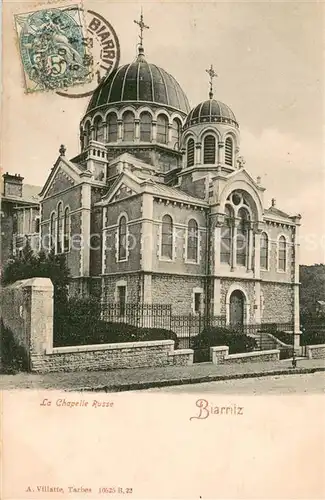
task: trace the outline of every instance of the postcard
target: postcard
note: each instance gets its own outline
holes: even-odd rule
[[[20,0],[3,2],[2,49],[0,362],[1,500],[132,499],[320,499],[325,497],[324,465],[325,453],[325,234],[323,136],[324,86],[324,3],[221,1],[197,2],[105,2],[98,0]]]

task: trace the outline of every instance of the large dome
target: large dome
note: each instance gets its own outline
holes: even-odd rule
[[[100,106],[110,104],[121,102],[136,102],[134,101],[153,103],[173,108],[187,114],[190,110],[190,108],[187,97],[175,78],[164,70],[153,64],[149,64],[141,55],[135,62],[120,67],[109,75],[95,91],[88,106],[87,113]]]
[[[210,99],[199,104],[194,108],[190,112],[187,117],[186,121],[184,125],[184,129],[188,128],[188,127],[202,123],[218,123],[231,124],[238,128],[239,126],[235,116],[231,109],[225,104],[219,101],[212,99]]]

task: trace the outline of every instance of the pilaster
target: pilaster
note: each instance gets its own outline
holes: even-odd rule
[[[255,323],[257,324],[261,323],[261,285],[260,281],[256,281],[255,284],[255,303],[254,307],[255,315]]]
[[[254,256],[254,276],[256,279],[260,279],[260,247],[261,233],[262,231],[258,229],[255,229],[254,234],[254,247],[255,251]]]
[[[135,142],[138,142],[140,138],[140,121],[139,119],[135,119]]]
[[[154,120],[152,122],[152,141],[155,142],[156,142],[157,138],[157,122],[158,121]]]
[[[224,165],[225,159],[225,157],[224,142],[219,141],[221,142],[218,142],[218,156],[217,161],[218,159],[218,164],[223,165]]]
[[[153,198],[151,194],[144,193],[142,197],[142,214],[143,220],[142,224],[141,241],[141,269],[146,272],[152,272],[153,256]]]
[[[202,155],[201,153],[202,147],[201,143],[196,143],[195,148],[195,164],[197,165],[201,165],[202,161]]]
[[[89,276],[90,252],[90,230],[91,208],[91,186],[87,183],[82,184],[81,202],[82,206],[81,217],[81,231],[80,233],[81,237],[80,260],[80,276]]]
[[[221,282],[219,278],[214,278],[214,284],[213,282],[214,287],[214,291],[213,308],[213,315],[217,316],[221,315]]]
[[[253,248],[254,234],[252,229],[250,226],[248,236],[248,255],[247,270],[251,272],[252,266]]]
[[[236,269],[237,265],[237,230],[239,222],[239,220],[235,220],[234,224],[232,228],[233,233],[232,236],[232,240],[231,259],[231,271],[233,271]]]
[[[121,119],[119,119],[118,121],[117,119],[118,129],[118,142],[121,142],[122,140],[122,123],[123,123]]]

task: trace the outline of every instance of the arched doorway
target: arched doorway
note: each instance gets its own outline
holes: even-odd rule
[[[236,290],[231,293],[230,300],[230,316],[229,321],[231,325],[243,325],[244,321],[244,313],[245,301],[245,297],[242,291],[238,290]]]

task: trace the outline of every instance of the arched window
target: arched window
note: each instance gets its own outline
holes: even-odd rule
[[[286,240],[284,236],[282,236],[279,238],[278,245],[278,269],[281,271],[286,271]]]
[[[152,126],[152,118],[151,114],[147,112],[143,112],[140,116],[140,140],[146,142],[151,142]]]
[[[168,121],[166,116],[164,115],[159,115],[157,119],[157,141],[158,143],[167,144],[168,142]]]
[[[216,158],[216,141],[214,136],[213,135],[209,135],[204,138],[204,146],[203,163],[206,164],[215,164]]]
[[[196,221],[197,220],[191,219],[188,224],[187,243],[187,259],[190,260],[197,262],[198,258],[198,225]]]
[[[231,137],[227,137],[225,143],[225,164],[231,166],[233,166],[233,141]]]
[[[61,253],[63,249],[62,246],[62,241],[63,215],[63,211],[62,202],[59,202],[57,210],[57,247],[56,249],[57,253]]]
[[[49,249],[51,249],[55,248],[56,235],[55,226],[55,214],[53,211],[50,218],[50,238]]]
[[[249,223],[249,216],[248,212],[244,208],[240,208],[238,212],[238,216],[240,220],[237,229],[237,250],[236,261],[238,265],[246,266],[247,264],[248,249],[249,241],[248,242],[249,233],[248,229]]]
[[[102,118],[99,116],[95,118],[94,125],[94,138],[96,141],[103,142],[104,140],[104,124]]]
[[[260,267],[263,269],[268,269],[268,236],[264,231],[261,235],[260,244]]]
[[[162,220],[162,234],[161,253],[162,257],[165,257],[171,259],[173,258],[173,222],[171,216],[165,214]]]
[[[220,261],[223,263],[231,264],[232,245],[233,231],[233,212],[231,207],[227,206],[225,208],[225,223],[221,230],[220,253]]]
[[[173,147],[175,149],[180,149],[181,128],[181,124],[180,120],[176,119],[174,119],[172,123],[172,128],[171,126],[172,131],[171,136],[171,147]]]
[[[70,249],[70,220],[69,209],[67,206],[64,212],[64,223],[63,228],[64,238],[63,243],[64,247],[63,250],[64,252],[68,252]]]
[[[85,124],[84,133],[83,131],[84,136],[83,139],[84,148],[85,148],[89,145],[91,137],[90,126],[90,122],[88,122]]]
[[[35,219],[35,233],[39,233],[40,231],[40,219],[41,218],[37,217]]]
[[[124,113],[123,118],[123,140],[126,141],[131,142],[129,141],[134,141],[135,131],[135,120],[134,115],[132,112],[128,111]]]
[[[108,142],[116,142],[118,138],[118,130],[117,117],[115,113],[110,113],[107,117],[108,137]]]
[[[119,261],[128,259],[127,258],[127,221],[125,216],[122,216],[119,221],[118,230],[118,259]]]
[[[194,153],[195,147],[194,140],[195,139],[191,138],[187,141],[187,167],[190,167],[194,165]]]

